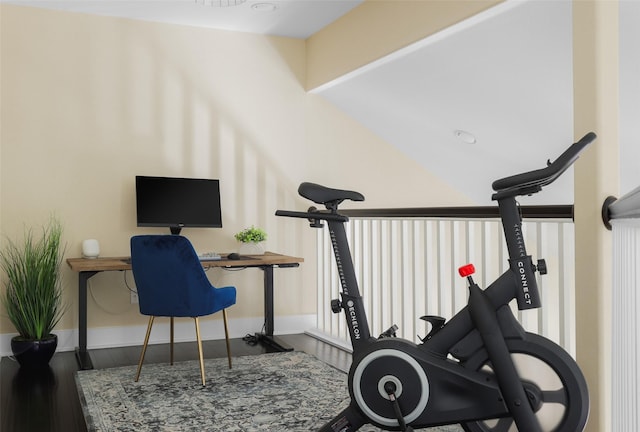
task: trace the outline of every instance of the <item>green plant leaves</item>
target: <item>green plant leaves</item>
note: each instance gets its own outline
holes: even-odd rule
[[[22,338],[30,340],[37,340],[42,339],[49,335],[61,318],[64,312],[64,308],[62,304],[62,291],[60,277],[60,267],[63,255],[63,251],[61,246],[62,226],[58,220],[52,218],[48,226],[44,227],[40,237],[35,238],[32,229],[25,230],[23,244],[19,245],[8,239],[6,248],[0,252],[0,266],[6,274],[6,290],[2,300],[9,318]]]
[[[252,226],[239,232],[234,235],[235,239],[243,243],[251,242],[256,243],[261,242],[266,240],[267,236],[266,232],[263,229]]]

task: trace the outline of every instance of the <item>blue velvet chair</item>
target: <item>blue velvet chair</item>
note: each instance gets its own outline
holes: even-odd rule
[[[198,317],[214,314],[219,311],[223,311],[223,317],[229,368],[232,366],[230,350],[226,309],[236,303],[236,287],[215,288],[209,281],[193,247],[187,238],[177,235],[140,235],[131,238],[131,260],[132,270],[138,293],[140,314],[150,316],[135,380],[137,382],[139,378],[155,316],[170,317],[170,360],[173,365],[174,317],[194,317],[199,355],[202,385],[205,386],[205,377],[202,347]]]

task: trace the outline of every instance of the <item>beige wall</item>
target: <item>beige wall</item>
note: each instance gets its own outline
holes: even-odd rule
[[[185,229],[182,233],[191,239],[198,250],[230,251],[237,247],[232,234],[254,223],[269,232],[268,249],[307,258],[301,269],[277,271],[276,316],[315,313],[315,267],[313,262],[315,233],[302,221],[274,217],[277,208],[304,209],[308,205],[295,194],[299,182],[308,180],[361,191],[367,198],[365,207],[469,204],[466,199],[321,99],[304,91],[306,52],[305,41],[26,8],[0,4],[1,69],[0,176],[0,234],[19,238],[25,225],[42,225],[53,212],[64,223],[68,257],[79,256],[82,239],[98,238],[103,256],[128,255],[128,239],[135,234],[167,231],[135,227],[134,178],[135,174],[221,178],[224,229]],[[89,327],[143,325],[146,321],[130,303],[124,279],[133,284],[131,273],[101,273],[90,280]],[[219,269],[208,273],[216,285],[237,284],[239,304],[230,310],[230,318],[262,316],[262,274],[258,272],[228,272]],[[70,308],[58,328],[77,328],[77,276],[65,267],[64,284]],[[0,333],[13,333],[13,328],[3,316]]]

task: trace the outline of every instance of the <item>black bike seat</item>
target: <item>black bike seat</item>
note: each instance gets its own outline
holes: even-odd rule
[[[364,201],[364,196],[358,192],[346,190],[334,189],[317,184],[308,182],[302,182],[298,189],[298,193],[303,197],[319,204],[323,204],[335,202],[340,202],[346,199],[353,201]]]

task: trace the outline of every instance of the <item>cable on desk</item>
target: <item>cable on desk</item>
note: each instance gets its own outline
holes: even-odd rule
[[[124,283],[127,289],[132,293],[133,293],[137,294],[137,290],[132,289],[129,285],[127,279],[127,270],[125,270],[124,269],[123,274]]]
[[[242,267],[217,267],[222,269],[224,269],[223,270],[232,272],[245,270],[249,267],[244,266]]]
[[[91,281],[87,281],[87,286],[90,296],[98,308],[104,312],[110,315],[121,315],[127,312],[130,308],[130,306],[127,306],[127,308],[121,311],[111,311],[102,305],[98,301],[95,296],[94,293]]]

